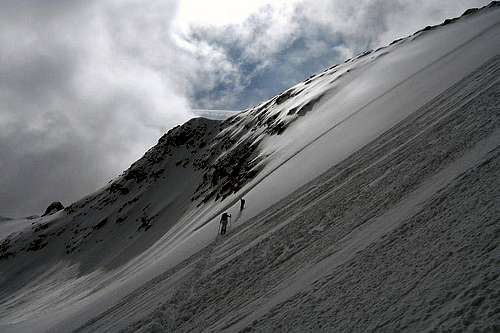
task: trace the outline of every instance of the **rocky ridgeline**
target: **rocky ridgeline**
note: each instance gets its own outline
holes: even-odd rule
[[[69,213],[73,213],[91,204],[93,208],[100,209],[116,201],[119,196],[132,196],[137,194],[137,189],[145,190],[148,186],[153,184],[161,178],[166,179],[169,175],[169,169],[177,167],[186,168],[192,161],[194,156],[202,155],[204,148],[208,143],[217,133],[217,126],[218,121],[201,118],[194,118],[182,125],[174,127],[160,138],[157,145],[148,150],[143,157],[134,163],[121,175],[110,184],[105,190],[69,206],[65,210]],[[134,197],[119,208],[123,210],[124,206],[131,204],[137,201],[139,197]]]
[[[452,18],[444,20],[444,22],[438,25],[431,26],[427,26],[424,28],[414,33],[414,35],[416,35],[422,32],[433,30],[439,27],[448,25],[458,20],[462,17],[468,16],[474,14],[475,14],[484,9],[492,8],[500,6],[500,1],[492,1],[491,3],[484,7],[480,8],[470,8],[465,11],[460,17]]]
[[[51,238],[67,233],[72,236],[65,243],[65,254],[76,252],[98,232],[111,222],[118,224],[124,224],[133,210],[144,211],[148,204],[140,200],[143,193],[163,180],[167,180],[175,168],[186,169],[186,175],[200,174],[202,180],[192,195],[192,200],[199,206],[211,200],[221,200],[236,192],[257,175],[264,165],[264,157],[260,155],[259,143],[265,135],[276,135],[282,132],[274,129],[273,117],[263,120],[266,109],[261,106],[260,110],[234,116],[224,122],[202,118],[192,119],[182,125],[174,127],[160,138],[157,145],[148,150],[143,157],[133,164],[122,174],[101,190],[66,207],[55,203],[50,205],[44,215],[50,215],[62,209],[73,223],[66,225],[57,225],[52,222],[34,221],[30,231],[9,236],[0,243],[0,260],[14,257],[19,252],[37,251],[46,247]],[[147,232],[153,224],[156,216],[144,215],[136,219],[138,232]],[[93,221],[91,217],[98,211],[105,212],[108,217]],[[254,118],[258,112],[259,121],[253,121],[254,126],[249,128],[246,118]]]

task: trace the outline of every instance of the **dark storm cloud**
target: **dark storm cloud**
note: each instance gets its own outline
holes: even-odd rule
[[[164,52],[175,49],[169,37],[169,23],[175,12],[175,3],[163,2],[154,9],[153,1],[146,10],[134,1],[2,1],[0,11],[0,168],[2,172],[0,180],[0,215],[17,216],[40,213],[51,200],[59,200],[67,204],[105,184],[110,178],[117,175],[155,142],[165,129],[184,121],[189,117],[186,101],[182,96],[185,90],[185,79],[177,72],[161,68],[181,53]],[[148,31],[151,35],[141,36],[145,29],[140,25],[149,18],[157,23]],[[149,49],[159,36],[164,39],[158,47],[161,57]],[[154,16],[159,8],[163,16]],[[136,15],[138,7],[143,15]]]

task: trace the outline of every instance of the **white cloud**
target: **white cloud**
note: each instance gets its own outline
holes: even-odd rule
[[[178,29],[184,31],[194,25],[199,26],[211,26],[220,27],[235,24],[239,24],[247,19],[252,15],[256,13],[264,7],[268,6],[277,7],[293,7],[297,0],[259,0],[245,1],[223,0],[202,1],[196,0],[184,0],[179,3],[179,9],[176,18],[175,23]]]
[[[197,107],[236,108],[244,107],[258,102],[257,98],[266,98],[315,71],[345,59],[366,50],[386,45],[395,39],[406,36],[428,25],[437,24],[446,18],[458,16],[468,7],[485,5],[490,0],[447,0],[439,1],[425,0],[417,2],[410,0],[361,0],[354,2],[339,0],[299,0],[295,1],[265,1],[247,2],[225,1],[205,2],[201,5],[192,1],[182,2],[174,24],[177,37],[198,58],[197,73],[201,83],[193,82],[193,90],[197,93],[194,99]],[[273,85],[266,85],[262,80],[274,80]],[[274,73],[275,79],[271,78],[269,73]]]

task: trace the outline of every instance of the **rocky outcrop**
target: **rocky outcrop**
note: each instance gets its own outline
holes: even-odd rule
[[[42,216],[51,215],[63,209],[64,209],[64,207],[62,203],[58,201],[54,202],[52,202],[47,208]]]

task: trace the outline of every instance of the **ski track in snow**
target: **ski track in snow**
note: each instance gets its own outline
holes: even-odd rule
[[[178,332],[191,331],[385,331],[449,329],[495,329],[499,319],[499,283],[498,265],[500,256],[498,247],[499,233],[495,203],[500,201],[498,170],[500,166],[500,110],[497,102],[500,98],[500,57],[496,57],[371,143],[315,180],[191,258],[191,271],[173,283],[174,294],[148,316],[130,326],[126,331],[145,332],[166,329]],[[115,322],[125,321],[122,311],[144,296],[140,296],[114,308]],[[106,331],[106,326],[90,325],[79,331],[95,331],[96,326]],[[111,322],[104,316],[99,319],[104,324]],[[163,284],[162,279],[151,284]]]

